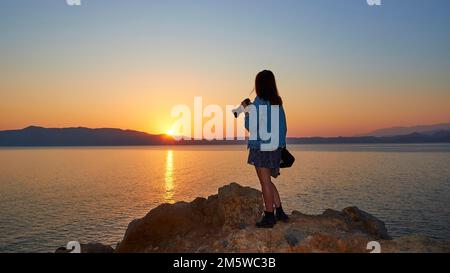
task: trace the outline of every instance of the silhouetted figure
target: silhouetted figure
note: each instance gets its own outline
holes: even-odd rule
[[[271,176],[275,178],[279,175],[282,148],[286,146],[286,134],[287,130],[285,112],[284,112],[282,99],[279,95],[274,74],[268,70],[263,70],[257,74],[255,81],[256,98],[252,103],[256,110],[255,112],[250,111],[245,113],[245,125],[251,136],[256,133],[258,137],[249,139],[248,144],[249,153],[248,160],[248,164],[254,165],[261,185],[265,207],[264,215],[260,221],[255,224],[262,228],[271,228],[275,225],[277,220],[283,221],[287,221],[288,217],[282,209],[281,200],[279,193],[275,185],[271,180]],[[250,128],[250,118],[257,121],[257,128],[261,127],[260,121],[264,119],[267,123],[265,128],[271,128],[271,106],[275,105],[279,106],[279,118],[278,147],[270,151],[262,150],[260,146],[268,141],[262,140],[258,132],[252,132]],[[264,104],[267,108],[267,117],[261,119],[258,117],[249,117],[253,114],[260,115],[259,108]],[[248,101],[244,100],[241,105],[247,106]]]

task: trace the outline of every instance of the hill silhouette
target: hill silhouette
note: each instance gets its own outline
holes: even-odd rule
[[[155,135],[133,130],[126,130],[111,128],[102,128],[94,129],[82,127],[60,128],[47,128],[35,126],[31,126],[18,130],[10,130],[0,131],[0,146],[127,146],[150,145],[217,145],[244,144],[247,142],[242,140],[228,141],[217,140],[211,141],[204,140],[198,141],[192,141],[185,140],[177,142],[167,135]],[[450,130],[442,130],[440,131],[421,133],[413,133],[404,135],[380,137],[371,136],[353,137],[314,137],[292,138],[287,139],[287,144],[352,144],[375,143],[450,143]]]
[[[441,123],[439,124],[425,125],[421,125],[406,127],[401,127],[401,126],[386,128],[378,129],[374,131],[361,135],[357,136],[378,136],[376,137],[392,136],[405,135],[414,133],[431,134],[441,131],[450,131],[450,123]]]
[[[164,135],[153,135],[142,132],[131,130],[126,130],[111,128],[104,128],[94,129],[82,127],[64,128],[46,128],[35,126],[30,126],[20,130],[16,130],[0,131],[0,146],[114,146],[137,145],[149,145],[170,144],[173,140]]]

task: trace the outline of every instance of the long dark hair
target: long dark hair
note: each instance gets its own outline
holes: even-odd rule
[[[265,100],[270,102],[271,105],[278,105],[282,106],[283,103],[281,98],[279,95],[276,83],[275,77],[272,71],[268,70],[263,70],[257,74],[255,81],[255,88],[257,96]]]

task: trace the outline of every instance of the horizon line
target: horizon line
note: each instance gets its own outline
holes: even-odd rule
[[[133,129],[128,128],[124,129],[125,128],[109,127],[89,127],[80,125],[76,126],[58,127],[48,127],[37,125],[30,125],[22,128],[12,129],[0,129],[0,132],[7,131],[18,131],[26,129],[36,127],[34,128],[53,129],[89,129],[94,130],[109,129],[125,131],[131,131],[143,133],[150,135],[157,136],[170,136],[166,133],[155,133]],[[450,121],[448,122],[444,122],[429,124],[422,124],[410,126],[394,126],[375,129],[370,132],[366,133],[367,134],[362,133],[350,135],[345,135],[323,136],[318,135],[304,136],[286,136],[286,138],[327,138],[350,137],[371,137],[370,133],[381,130],[392,129],[402,129],[415,127],[430,126],[435,126],[450,125]]]

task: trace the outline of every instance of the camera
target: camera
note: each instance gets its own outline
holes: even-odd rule
[[[232,110],[233,113],[236,119],[241,113],[245,112],[246,107],[251,104],[251,102],[249,98],[248,98],[241,102],[241,103],[238,107]]]

